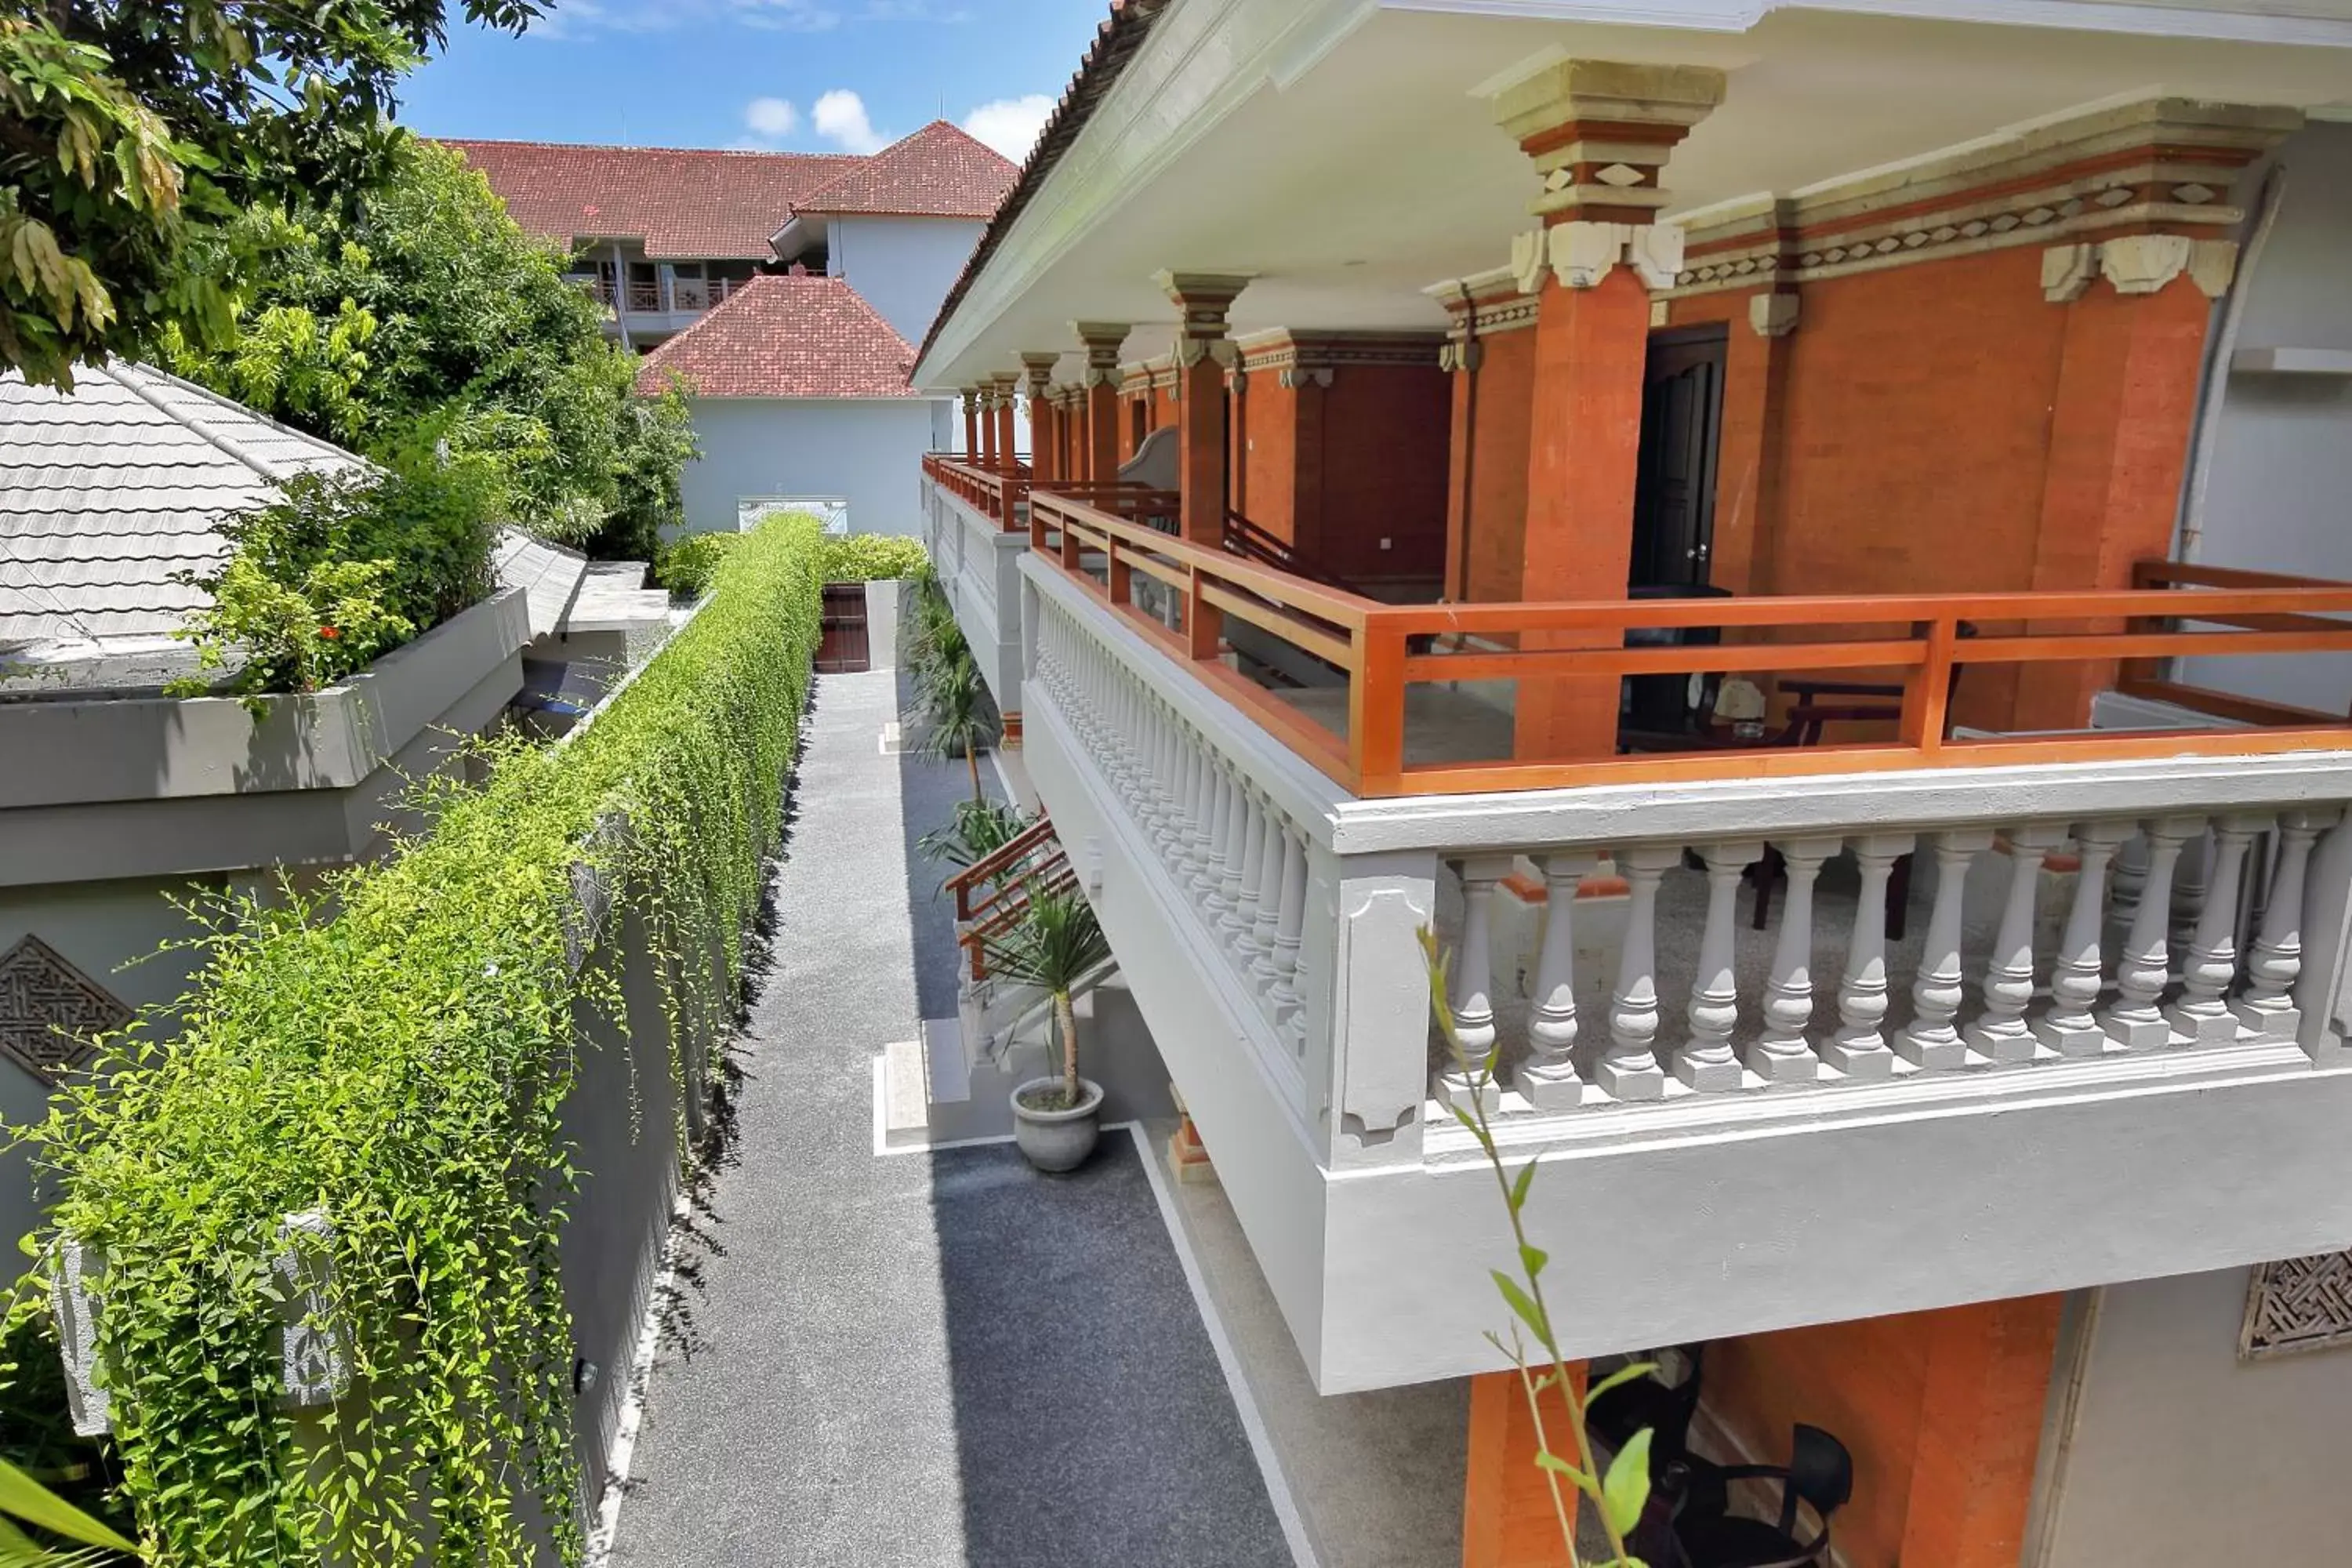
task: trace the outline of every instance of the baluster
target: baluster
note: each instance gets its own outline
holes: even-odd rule
[[[1463,860],[1457,867],[1464,903],[1463,929],[1451,974],[1448,999],[1455,1020],[1455,1033],[1466,1063],[1448,1058],[1438,1074],[1444,1093],[1452,1103],[1468,1110],[1472,1093],[1479,1092],[1491,1114],[1497,1101],[1489,1059],[1498,1035],[1492,1002],[1491,908],[1496,883],[1512,870],[1509,857],[1483,857]]]
[[[1837,837],[1821,837],[1776,842],[1786,868],[1786,883],[1773,961],[1763,1005],[1764,1033],[1746,1052],[1746,1066],[1771,1085],[1818,1082],[1820,1063],[1805,1039],[1812,1011],[1811,958],[1813,891],[1822,864],[1843,844]]]
[[[2032,1001],[2034,963],[2033,939],[2041,869],[2049,850],[2063,836],[2045,825],[2028,825],[2009,833],[2010,881],[1983,986],[1984,1012],[1964,1033],[1969,1045],[1995,1064],[2032,1061],[2037,1038],[2022,1016]]]
[[[1219,793],[1220,774],[1202,737],[1193,736],[1193,797],[1187,825],[1184,860],[1186,888],[1197,897],[1206,880],[1213,840],[1214,817]]]
[[[2129,824],[2109,820],[2078,823],[2073,830],[2080,865],[2074,897],[2051,976],[2052,1006],[2031,1025],[2039,1039],[2065,1058],[2096,1057],[2105,1051],[2107,1037],[2093,1012],[2103,990],[2103,942],[2108,868],[2132,834]]]
[[[1574,983],[1573,907],[1581,880],[1594,870],[1595,858],[1589,855],[1552,855],[1542,862],[1548,897],[1528,1025],[1529,1054],[1516,1074],[1514,1086],[1539,1110],[1549,1112],[1576,1109],[1582,1101],[1584,1087],[1571,1056],[1578,1031]]]
[[[1926,1069],[1944,1070],[1963,1065],[1968,1052],[1955,1024],[1965,994],[1961,961],[1962,902],[1968,872],[1977,856],[1990,846],[1991,833],[1982,828],[1940,832],[1934,839],[1937,876],[1935,901],[1913,991],[1914,1019],[1897,1039],[1895,1049],[1904,1059]]]
[[[2281,815],[2278,826],[2278,848],[2260,930],[2249,954],[2247,993],[2232,1006],[2239,1019],[2267,1040],[2285,1043],[2299,1037],[2301,1016],[2292,995],[2301,970],[2301,929],[2307,864],[2315,838],[2336,820],[2336,813],[2294,807]]]
[[[1181,797],[1177,720],[1170,710],[1156,707],[1154,724],[1154,755],[1150,813],[1151,839],[1164,856],[1171,840]]]
[[[1276,1029],[1296,1033],[1303,1012],[1299,982],[1302,959],[1302,932],[1307,875],[1305,844],[1298,831],[1286,825],[1284,830],[1282,896],[1274,946],[1275,979],[1269,992]]]
[[[1895,1059],[1883,1029],[1890,1004],[1886,962],[1887,891],[1894,867],[1903,856],[1916,851],[1916,835],[1866,835],[1853,843],[1860,877],[1854,917],[1838,994],[1839,1027],[1820,1052],[1823,1059],[1853,1080],[1881,1080],[1892,1077]]]
[[[1661,1016],[1654,973],[1656,894],[1664,872],[1680,863],[1680,848],[1651,844],[1623,850],[1616,856],[1618,868],[1629,882],[1627,926],[1610,1014],[1610,1044],[1597,1069],[1596,1080],[1608,1094],[1621,1100],[1663,1099],[1665,1077],[1654,1051]]]
[[[1198,736],[1188,730],[1180,736],[1179,773],[1182,786],[1171,849],[1171,867],[1181,886],[1189,886],[1199,865],[1206,833],[1203,818],[1206,804],[1206,754]]]
[[[1690,994],[1688,1013],[1690,1038],[1675,1058],[1675,1073],[1682,1083],[1701,1092],[1727,1092],[1743,1088],[1744,1075],[1732,1042],[1738,1020],[1735,960],[1737,897],[1745,868],[1763,855],[1760,840],[1701,845],[1708,887],[1708,901],[1696,972]]]
[[[2181,967],[2183,994],[2167,1015],[2174,1029],[2196,1044],[2234,1043],[2239,1021],[2224,997],[2236,980],[2238,953],[2236,939],[2242,872],[2249,844],[2270,825],[2265,817],[2235,813],[2215,820],[2207,844],[2206,870],[2209,887]]]
[[[2147,847],[2145,880],[2117,963],[2116,981],[2118,995],[2103,1020],[2107,1035],[2133,1051],[2160,1048],[2169,1043],[2170,1027],[2158,1006],[2169,978],[2166,928],[2171,905],[2172,877],[2186,840],[2202,831],[2202,820],[2194,816],[2152,820],[2142,826]]]
[[[1261,995],[1269,995],[1276,978],[1276,936],[1279,925],[1286,858],[1283,813],[1269,801],[1263,814],[1260,858],[1263,886],[1249,944],[1252,952],[1247,966],[1247,978]]]
[[[1218,921],[1231,907],[1225,892],[1225,876],[1230,846],[1235,788],[1234,777],[1220,757],[1212,759],[1210,816],[1203,859],[1197,891],[1203,913],[1213,929]]]
[[[2192,948],[2200,918],[2206,903],[2211,841],[2203,828],[2190,836],[2176,863],[2170,904],[2170,922],[2167,931],[2169,958],[2184,958]],[[2170,978],[2179,978],[2176,971]]]
[[[1263,828],[1263,809],[1257,794],[1244,784],[1234,823],[1233,853],[1229,862],[1233,892],[1233,907],[1219,920],[1219,934],[1230,950],[1244,966],[1247,961],[1247,942],[1255,923],[1258,896],[1256,884]]]

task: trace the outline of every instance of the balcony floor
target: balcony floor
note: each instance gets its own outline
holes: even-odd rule
[[[965,787],[963,766],[882,754],[877,737],[898,710],[893,675],[820,677],[795,793],[801,813],[774,882],[775,950],[735,1056],[743,1071],[730,1154],[692,1221],[680,1301],[667,1316],[611,1560],[623,1568],[700,1564],[1012,1568],[1031,1563],[1272,1567],[1293,1559],[1132,1140],[1114,1131],[1090,1166],[1071,1178],[1038,1176],[1006,1145],[877,1156],[872,1063],[883,1046],[915,1035],[918,973],[951,974],[954,949],[934,869],[910,848]]]

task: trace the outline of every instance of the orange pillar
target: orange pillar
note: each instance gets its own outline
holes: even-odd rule
[[[993,468],[997,460],[998,447],[997,438],[998,426],[994,412],[996,394],[991,384],[978,389],[975,399],[979,423],[979,459],[982,468]]]
[[[1248,466],[1247,374],[1237,359],[1225,376],[1229,430],[1228,482],[1228,505],[1233,512],[1248,517],[1247,469]]]
[[[1761,293],[1748,299],[1743,317],[1736,314],[1730,323],[1723,401],[1710,580],[1739,595],[1781,591],[1776,574],[1786,377],[1790,356],[1787,337],[1798,325],[1797,295]]]
[[[2169,557],[2195,413],[2212,297],[2228,286],[2227,250],[2202,253],[2225,258],[2220,271],[2189,268],[2199,244],[2185,236],[2147,235],[2058,249],[2079,268],[2070,279],[2062,265],[2045,267],[2046,292],[2067,311],[2053,408],[2032,586],[2038,592],[2129,587],[2135,562]],[[2087,725],[2092,697],[2116,679],[2115,662],[2042,666],[2021,687],[2011,727],[2021,730],[2069,729]]]
[[[1101,484],[1115,480],[1118,465],[1119,385],[1120,382],[1119,356],[1129,329],[1126,323],[1075,321],[1070,324],[1085,350],[1085,368],[1079,380],[1083,403],[1084,453],[1082,477],[1091,483]]]
[[[1055,457],[1055,412],[1047,389],[1059,356],[1058,352],[1023,352],[1022,355],[1031,426],[1032,461],[1035,479],[1042,481],[1060,478]]]
[[[996,447],[1003,468],[1009,473],[1017,462],[1017,447],[1014,425],[1018,377],[1013,373],[1001,372],[992,377]]]
[[[1569,59],[1547,68],[1496,95],[1496,116],[1546,182],[1531,209],[1545,226],[1521,238],[1515,260],[1523,290],[1538,292],[1521,595],[1527,600],[1622,598],[1627,584],[1652,286],[1669,287],[1680,260],[1679,234],[1657,230],[1652,220],[1669,199],[1658,181],[1671,148],[1723,98],[1725,75],[1712,68]],[[1531,761],[1605,757],[1615,750],[1619,678],[1551,674],[1517,681],[1515,756]],[[1523,649],[1615,646],[1618,637],[1553,633],[1522,637]]]
[[[2022,1552],[2050,1382],[2053,1371],[2063,1297],[2054,1294],[2003,1300],[1926,1315],[1927,1374],[1899,1562],[1906,1568],[2015,1568]]]
[[[1463,1568],[1553,1568],[1569,1563],[1552,1489],[1556,1479],[1571,1520],[1580,1499],[1570,1482],[1551,1476],[1537,1464],[1536,1423],[1519,1372],[1475,1374],[1470,1380],[1469,1434],[1465,1500]],[[1568,1402],[1559,1388],[1551,1388],[1540,1396],[1544,1432],[1553,1452],[1573,1462],[1577,1452]],[[1570,1363],[1570,1376],[1580,1393],[1585,1385],[1585,1363]]]
[[[1230,306],[1250,279],[1244,276],[1163,272],[1156,279],[1181,312],[1175,351],[1181,537],[1210,548],[1221,548],[1229,500],[1225,371],[1234,353],[1225,332]]]
[[[981,391],[976,387],[961,388],[964,433],[963,450],[967,459],[977,456],[981,447],[979,426],[979,416]]]

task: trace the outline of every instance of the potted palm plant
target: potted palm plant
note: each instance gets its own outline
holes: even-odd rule
[[[1076,888],[1052,889],[1035,883],[1026,890],[1022,919],[1004,931],[985,940],[982,946],[991,973],[1003,981],[1036,987],[1049,994],[1061,1071],[1022,1083],[1012,1094],[1016,1142],[1031,1163],[1044,1172],[1073,1170],[1088,1157],[1098,1140],[1102,1087],[1079,1075],[1074,993],[1111,959],[1110,948],[1090,905]]]

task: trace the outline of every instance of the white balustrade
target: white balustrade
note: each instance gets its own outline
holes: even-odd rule
[[[1571,1056],[1579,1027],[1573,986],[1575,954],[1573,911],[1579,888],[1595,867],[1591,855],[1565,854],[1548,857],[1544,863],[1546,912],[1528,1029],[1529,1050],[1516,1077],[1516,1087],[1538,1110],[1571,1110],[1583,1101],[1583,1086]]]
[[[1895,1058],[1883,1031],[1890,1003],[1886,962],[1887,894],[1895,868],[1903,857],[1916,852],[1914,835],[1872,835],[1858,839],[1852,845],[1860,875],[1853,921],[1838,995],[1840,1027],[1822,1049],[1822,1058],[1853,1080],[1883,1079],[1893,1076]]]
[[[1685,1086],[1703,1092],[1720,1092],[1742,1089],[1745,1078],[1733,1044],[1738,1020],[1735,955],[1737,896],[1747,868],[1763,856],[1761,841],[1737,841],[1706,845],[1701,850],[1708,883],[1708,903],[1688,1013],[1691,1040],[1676,1058],[1675,1076]]]

